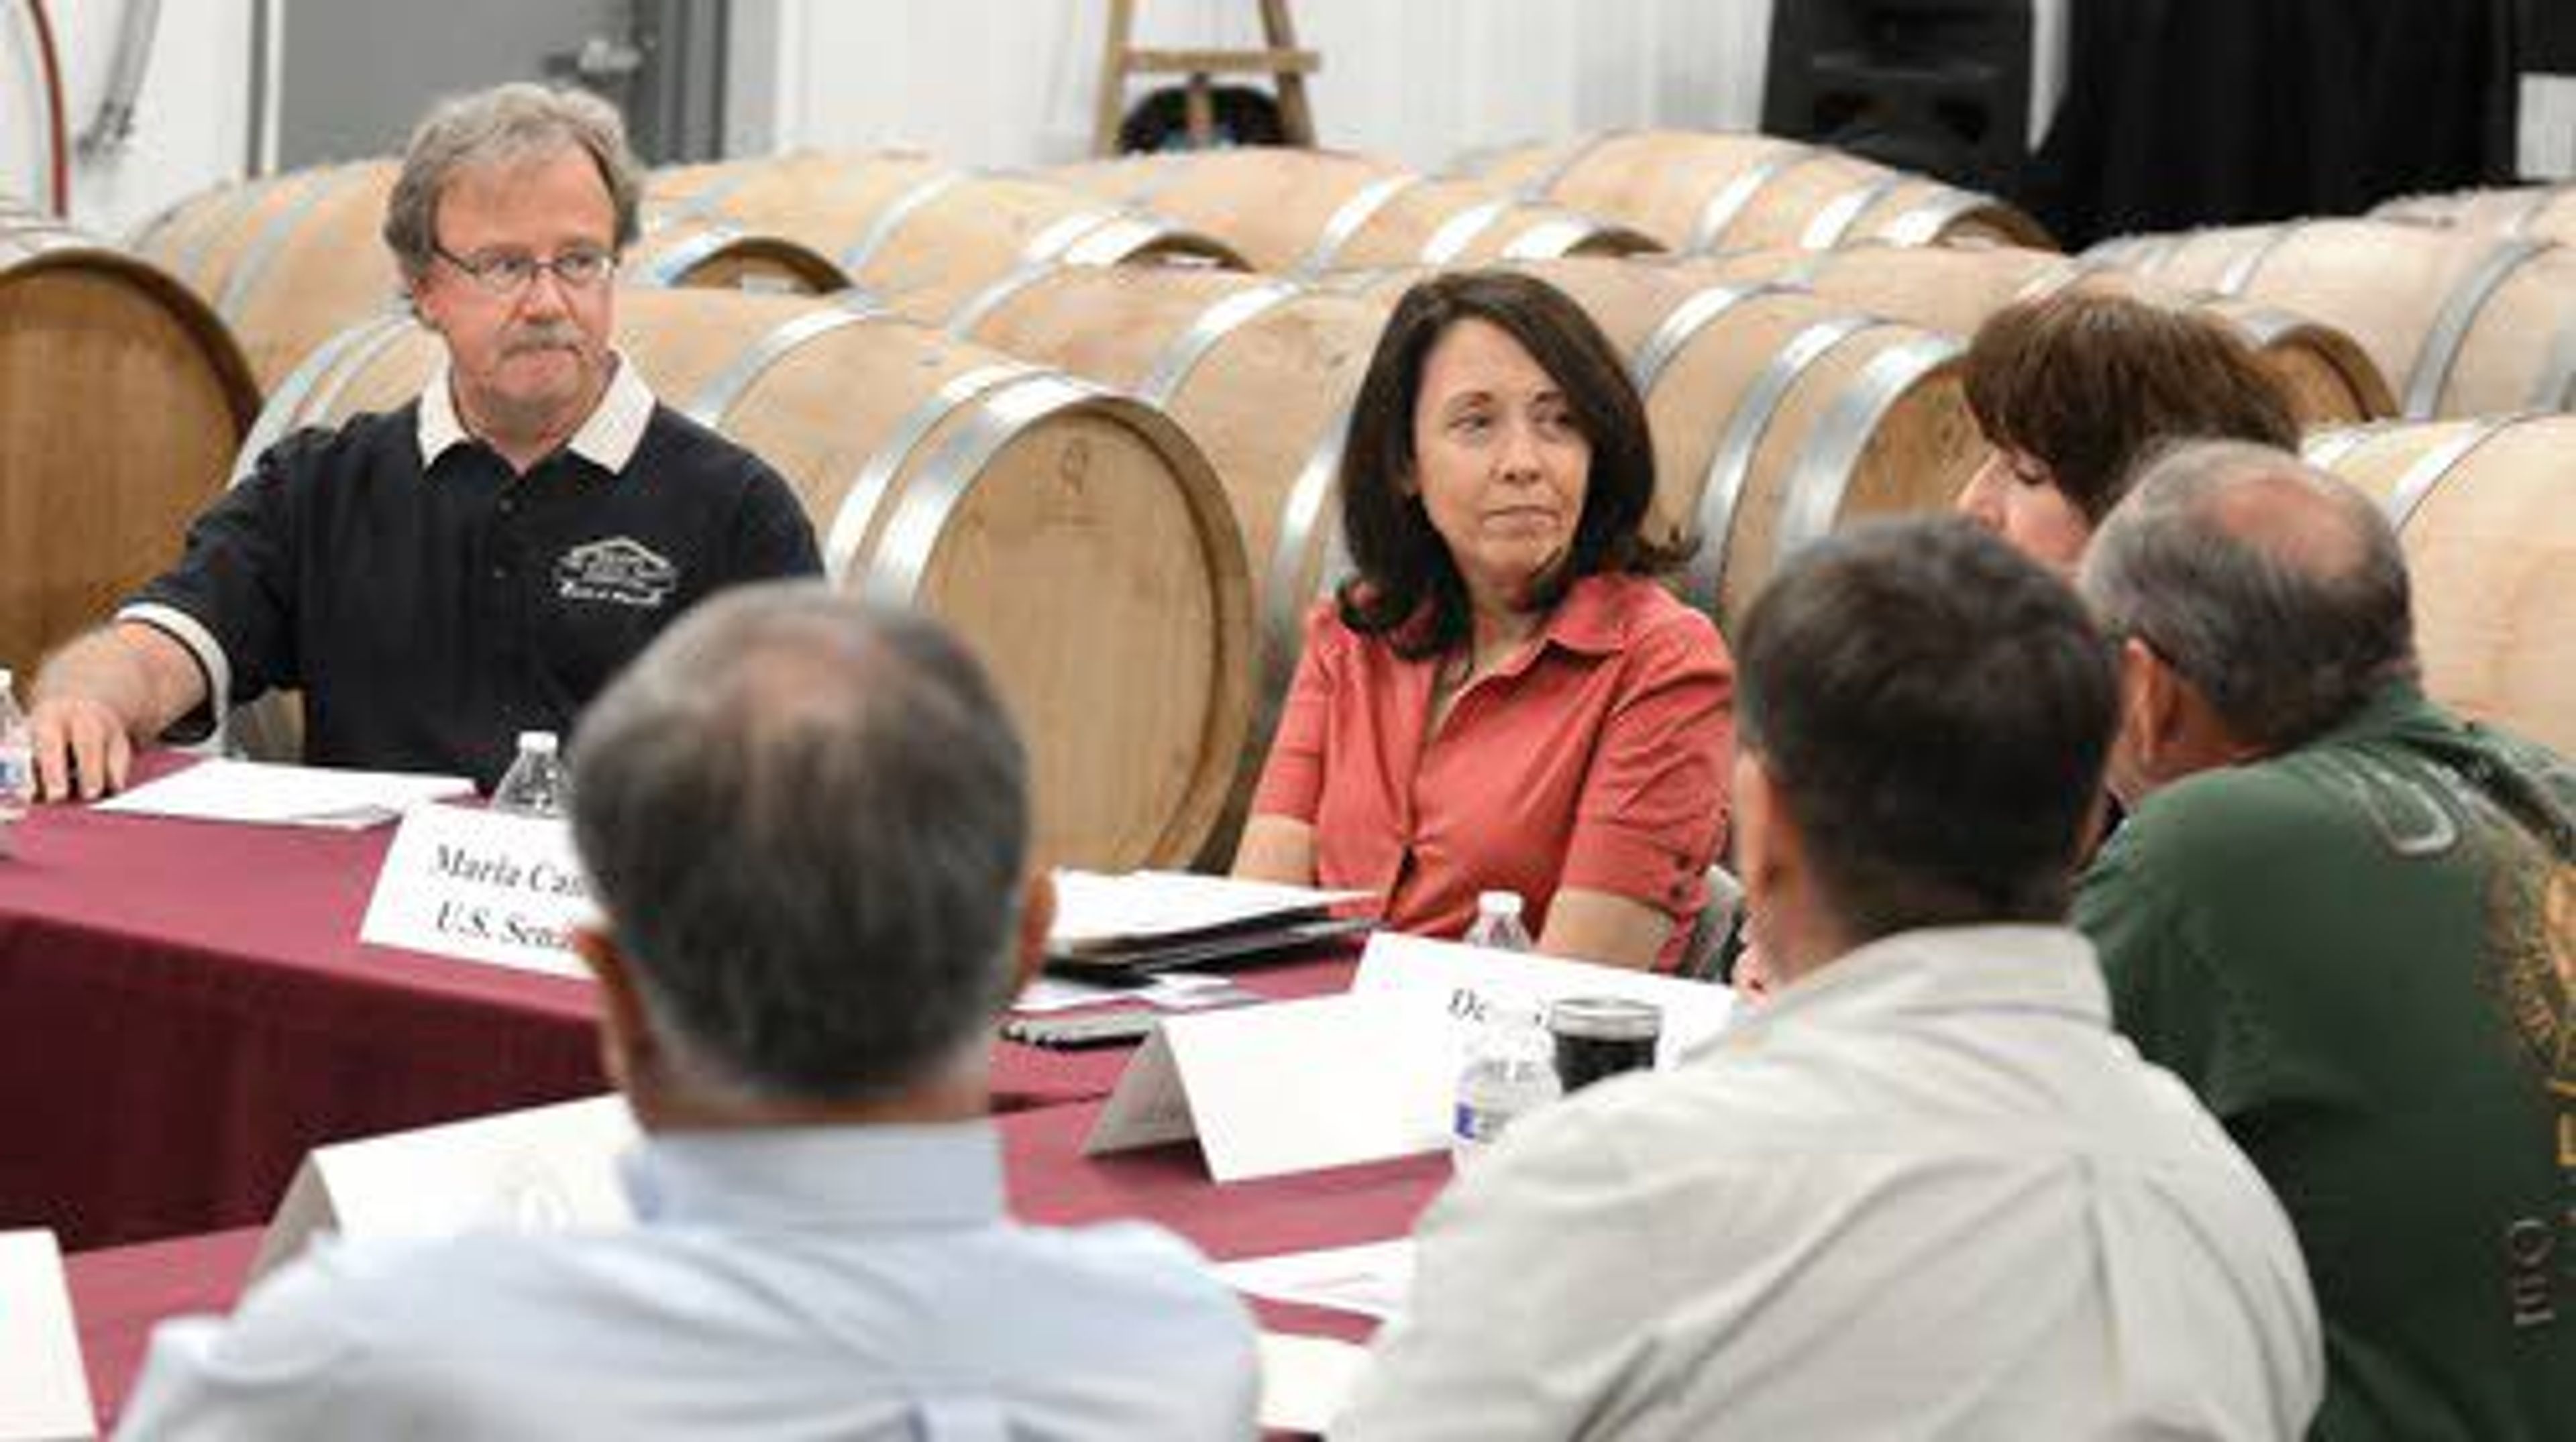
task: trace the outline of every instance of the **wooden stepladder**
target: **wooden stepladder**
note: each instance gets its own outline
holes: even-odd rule
[[[1215,136],[1215,109],[1211,76],[1223,74],[1267,74],[1273,77],[1282,129],[1288,144],[1312,147],[1316,141],[1304,77],[1322,68],[1318,52],[1297,47],[1288,0],[1258,0],[1265,45],[1258,49],[1156,49],[1135,47],[1132,42],[1136,0],[1110,0],[1093,144],[1093,154],[1106,158],[1116,152],[1128,77],[1141,74],[1186,76],[1185,111],[1187,134],[1199,145],[1211,144]]]

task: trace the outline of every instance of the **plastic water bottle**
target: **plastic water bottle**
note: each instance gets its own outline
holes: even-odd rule
[[[496,811],[540,817],[562,817],[568,813],[570,794],[569,772],[559,753],[558,739],[553,732],[527,731],[518,734],[516,758],[494,790],[489,806]]]
[[[1533,941],[1522,919],[1523,900],[1518,893],[1497,890],[1479,893],[1477,915],[1462,939],[1466,944],[1491,949],[1524,952],[1533,950]]]
[[[1554,1064],[1554,1043],[1537,1009],[1494,1002],[1469,1043],[1467,1063],[1460,1074],[1452,1113],[1451,1150],[1454,1164],[1462,1170],[1475,1162],[1515,1120],[1558,1098],[1561,1088]]]
[[[36,792],[32,739],[25,714],[18,705],[14,692],[14,678],[8,669],[0,667],[0,854],[7,854],[13,845],[8,831],[23,817],[33,802]]]

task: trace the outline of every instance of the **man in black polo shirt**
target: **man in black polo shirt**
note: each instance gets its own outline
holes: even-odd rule
[[[91,798],[124,784],[133,748],[164,734],[203,735],[226,709],[280,686],[304,690],[307,760],[317,764],[459,772],[488,787],[508,765],[519,730],[569,731],[579,709],[678,612],[728,583],[820,570],[813,530],[785,481],[755,456],[659,405],[634,368],[611,349],[616,254],[636,235],[639,177],[614,109],[585,94],[514,84],[442,105],[414,135],[384,223],[416,313],[446,343],[446,362],[411,405],[282,441],[192,527],[180,564],[145,587],[107,626],[68,645],[40,673],[30,715],[44,796]]]

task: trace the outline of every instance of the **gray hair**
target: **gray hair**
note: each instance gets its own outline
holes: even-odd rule
[[[1010,987],[1029,824],[1024,748],[987,678],[961,645],[930,619],[837,596],[817,582],[781,582],[731,589],[685,615],[594,703],[576,736],[572,817],[576,843],[660,1039],[694,1078],[755,1096],[806,1101],[852,1100],[890,1095],[932,1075],[981,1038]]]
[[[2081,572],[2081,587],[2112,636],[2139,638],[2199,691],[2237,738],[2270,752],[2298,745],[2346,718],[2387,683],[2416,675],[2408,577],[2395,533],[2375,502],[2349,484],[2280,450],[2245,443],[2200,441],[2177,444],[2153,457],[2092,542]]]
[[[590,92],[519,82],[441,101],[415,128],[389,201],[381,235],[407,277],[416,281],[430,264],[436,239],[436,208],[448,183],[462,170],[544,159],[576,147],[591,157],[609,194],[615,216],[614,245],[621,251],[638,237],[642,171],[627,145],[623,121],[614,106]]]

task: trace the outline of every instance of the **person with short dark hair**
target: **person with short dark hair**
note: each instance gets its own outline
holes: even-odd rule
[[[2043,1437],[2297,1438],[2318,1401],[2323,1372],[2315,1313],[2292,1231],[2261,1179],[2189,1093],[2117,1037],[2091,947],[2062,923],[2117,710],[2112,653],[2065,583],[1966,521],[1946,517],[1867,522],[1803,552],[1759,596],[1739,636],[1738,856],[1757,939],[1783,982],[1773,999],[1669,1071],[1615,1077],[1519,1121],[1420,1223],[1410,1309],[1390,1325],[1337,1439]]]
[[[2090,535],[2119,499],[2136,464],[2161,442],[2190,437],[2243,440],[2295,449],[2300,431],[2287,397],[2250,346],[2218,320],[2191,310],[2078,286],[2004,307],[1979,326],[1962,365],[1967,402],[1992,452],[1957,497],[1959,510],[2046,564],[2071,573]]]
[[[988,678],[933,620],[784,582],[734,591],[681,620],[597,701],[575,758],[572,829],[604,919],[576,936],[599,981],[602,1058],[645,1135],[622,1169],[638,1222],[631,1229],[323,1242],[254,1290],[229,1322],[175,1321],[158,1330],[122,1434],[133,1438],[877,1438],[1222,1439],[1254,1435],[1253,1335],[1243,1305],[1174,1237],[1138,1223],[1069,1230],[1023,1228],[1004,1212],[1001,1145],[984,1111],[992,1019],[1038,965],[1054,902],[1047,874],[1030,866],[1026,754]]]
[[[1705,896],[1705,872],[1723,837],[1731,663],[1711,621],[1678,602],[1653,579],[1682,559],[1644,531],[1656,482],[1644,407],[1609,341],[1575,302],[1541,280],[1509,270],[1435,276],[1407,291],[1388,322],[1358,394],[1341,473],[1343,529],[1355,573],[1315,615],[1234,866],[1237,875],[1373,892],[1393,927],[1454,937],[1469,924],[1482,890],[1522,894],[1542,951],[1629,966],[1674,964]]]
[[[788,484],[756,456],[664,406],[612,345],[617,257],[636,236],[640,177],[615,110],[594,95],[516,83],[442,103],[415,131],[389,201],[383,237],[396,256],[414,315],[443,342],[443,362],[411,403],[282,439],[193,524],[178,564],[138,592],[108,625],[76,639],[47,662],[34,685],[29,719],[41,792],[49,799],[94,798],[125,784],[134,750],[163,737],[196,741],[221,728],[227,710],[276,689],[303,693],[303,759],[314,764],[465,774],[488,788],[508,767],[521,730],[571,731],[582,705],[674,615],[735,581],[820,572],[813,529]]]
[[[2379,506],[2347,484],[2268,447],[2197,443],[2151,464],[2094,540],[2081,584],[2121,649],[2128,690],[2111,783],[2131,812],[2083,880],[2076,917],[2100,949],[2119,1024],[2145,1054],[2188,1081],[2263,1171],[2298,1227],[2326,1330],[2328,1387],[2312,1438],[2511,1441],[2563,1437],[2576,1413],[2576,1326],[2569,1320],[2569,1187],[2576,1150],[2576,769],[2543,748],[2460,720],[2420,692],[2403,553]]]

